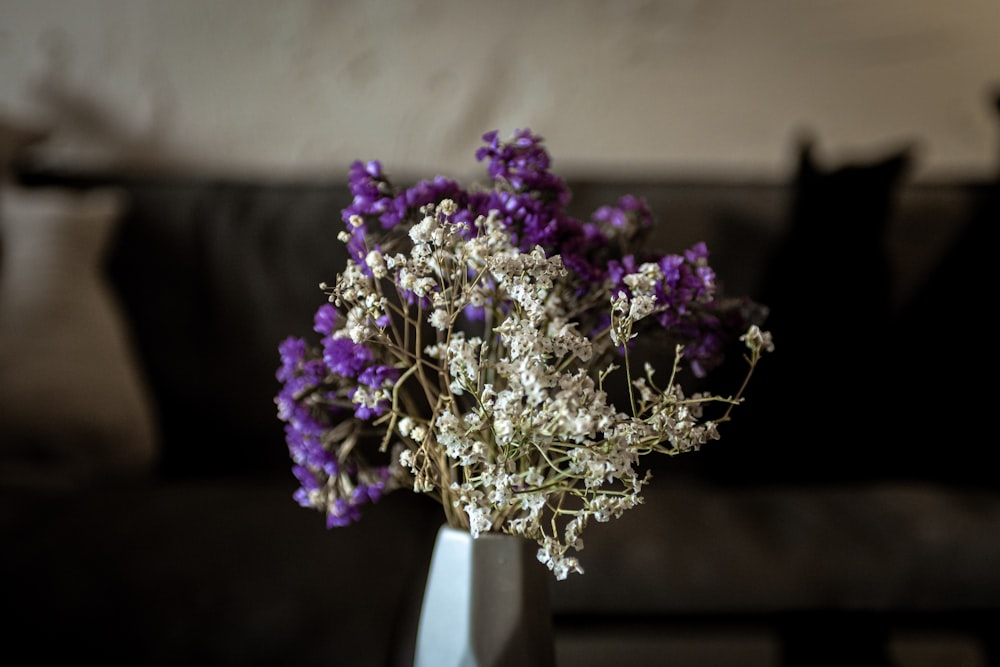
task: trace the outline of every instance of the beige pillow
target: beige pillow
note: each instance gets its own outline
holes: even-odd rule
[[[80,192],[52,189],[26,189],[7,184],[0,186],[0,390],[0,487],[65,488],[111,476],[132,475],[149,470],[156,457],[158,446],[152,404],[118,307],[102,275],[103,254],[123,207],[123,193],[108,189]]]

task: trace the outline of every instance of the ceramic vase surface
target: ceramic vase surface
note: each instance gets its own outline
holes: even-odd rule
[[[552,574],[536,558],[537,544],[521,537],[499,534],[484,534],[475,539],[466,531],[444,526],[438,531],[421,608],[415,656],[415,667],[553,667],[556,663],[549,588]]]

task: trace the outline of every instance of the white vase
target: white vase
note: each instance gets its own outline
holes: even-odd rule
[[[537,544],[526,539],[502,534],[486,534],[474,539],[467,531],[444,526],[438,531],[431,562],[419,621],[414,667],[553,667],[556,662],[549,589],[551,574],[536,558]]]

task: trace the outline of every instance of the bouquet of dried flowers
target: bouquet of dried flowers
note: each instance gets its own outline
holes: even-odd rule
[[[280,343],[278,415],[285,425],[300,505],[323,511],[331,528],[358,520],[362,506],[402,487],[439,499],[448,523],[473,533],[504,532],[537,541],[539,558],[560,579],[583,569],[575,555],[588,521],[607,521],[642,502],[642,490],[652,477],[643,457],[693,451],[719,436],[718,425],[730,418],[762,353],[773,348],[769,334],[759,328],[764,309],[746,298],[725,298],[718,292],[703,242],[679,254],[656,254],[647,249],[653,216],[644,200],[627,195],[581,222],[566,211],[572,193],[553,172],[541,137],[521,129],[506,141],[490,131],[475,157],[487,163],[491,185],[466,187],[441,176],[403,189],[394,185],[378,161],[352,163],[348,180],[354,201],[342,212],[348,260],[333,283],[319,285],[329,298],[315,313],[316,342],[293,336]],[[685,391],[680,384],[686,372],[701,378],[721,362],[729,344],[739,339],[745,342],[748,367],[742,383],[731,396]],[[650,362],[636,369],[635,343],[654,338],[667,344],[661,379]]]

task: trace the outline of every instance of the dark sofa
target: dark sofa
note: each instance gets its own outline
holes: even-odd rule
[[[997,182],[918,184],[909,179],[912,158],[906,150],[838,170],[816,167],[806,144],[789,182],[572,179],[573,207],[582,217],[626,191],[647,198],[659,221],[657,241],[677,250],[704,239],[723,283],[771,306],[777,351],[754,378],[745,407],[710,448],[658,464],[645,504],[616,522],[594,526],[581,557],[586,573],[552,585],[560,662],[570,664],[672,664],[904,664],[892,640],[905,635],[958,637],[980,657],[995,660],[1000,603],[1000,485],[984,431],[992,401],[993,345],[984,340],[990,276],[984,253],[997,215]],[[201,175],[74,173],[28,165],[19,172],[17,188],[83,193],[113,185],[124,205],[99,263],[154,423],[155,456],[127,469],[99,468],[59,486],[10,484],[2,490],[4,644],[38,660],[91,658],[108,665],[408,665],[423,583],[440,511],[428,499],[402,492],[385,497],[354,526],[327,531],[322,516],[298,507],[281,425],[275,415],[277,343],[288,334],[307,334],[322,296],[318,286],[343,262],[336,236],[348,194],[342,175],[315,181],[228,180]],[[45,406],[47,418],[58,424],[69,387],[55,376]],[[84,330],[81,322],[65,321],[64,337]],[[46,464],[43,444],[34,443],[37,464]]]

